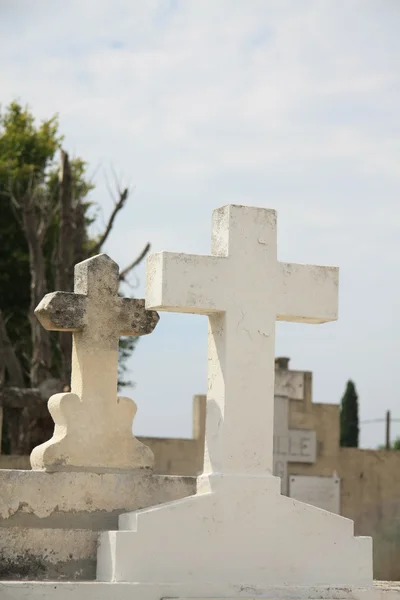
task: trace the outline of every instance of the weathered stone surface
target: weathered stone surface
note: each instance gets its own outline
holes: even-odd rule
[[[134,471],[130,473],[108,473],[102,474],[79,472],[66,472],[46,473],[35,471],[22,471],[0,470],[0,527],[32,525],[35,517],[37,526],[50,527],[53,523],[49,520],[59,514],[71,513],[65,527],[77,527],[78,521],[73,522],[74,516],[79,515],[89,515],[93,513],[114,513],[129,510],[133,507],[140,508],[153,504],[157,504],[192,494],[195,490],[196,478],[187,477],[155,475],[144,471]],[[28,524],[25,517],[29,515],[30,519]]]
[[[69,580],[67,581],[94,579],[96,558],[97,532],[88,530],[30,528],[8,528],[0,531],[0,580]]]
[[[0,471],[0,579],[94,579],[95,575],[98,532],[117,528],[119,515],[124,512],[174,500],[195,493],[196,487],[195,478],[157,476],[140,471],[129,473],[101,474],[76,472],[56,473],[51,474],[35,471]]]
[[[129,335],[136,336],[150,334],[160,319],[155,311],[146,311],[143,300],[118,297],[118,265],[106,255],[99,255],[76,265],[74,293],[56,292],[45,297],[36,309],[36,314],[44,326],[52,330],[73,331],[71,392],[53,395],[49,400],[48,407],[55,423],[54,434],[51,440],[35,448],[31,455],[32,469],[52,471],[74,470],[78,469],[102,472],[153,466],[154,459],[151,450],[139,442],[132,434],[132,423],[137,407],[130,399],[117,396],[118,362],[118,337]]]
[[[86,296],[69,292],[55,292],[46,295],[35,310],[35,314],[45,329],[55,331],[68,331],[73,332],[84,328],[86,324],[87,298]]]

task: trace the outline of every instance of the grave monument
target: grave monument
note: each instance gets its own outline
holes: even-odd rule
[[[90,580],[95,578],[98,532],[116,527],[119,513],[168,501],[195,493],[195,478],[172,477],[152,474],[153,453],[133,436],[132,423],[136,408],[134,401],[117,396],[118,338],[122,335],[142,335],[151,333],[158,321],[157,312],[145,310],[144,300],[118,297],[118,265],[106,255],[99,255],[75,265],[75,293],[58,292],[46,295],[35,312],[46,328],[73,332],[72,392],[51,396],[49,407],[55,422],[54,435],[49,441],[35,448],[31,455],[32,471],[0,470],[0,581],[0,599],[18,598],[19,594],[33,600],[36,593],[42,598],[52,597],[54,584],[41,588],[40,584],[19,584],[13,587],[9,580],[17,579],[40,580]],[[83,594],[77,587],[75,596],[81,600]]]
[[[336,268],[279,263],[277,259],[275,211],[241,206],[226,206],[214,211],[211,256],[199,256],[164,252],[148,257],[146,309],[207,315],[209,325],[207,409],[204,472],[197,480],[197,494],[184,496],[177,494],[167,503],[152,490],[144,507],[118,514],[119,529],[101,532],[99,539],[96,582],[5,582],[0,585],[0,600],[69,600],[73,599],[100,600],[234,599],[238,598],[378,600],[384,597],[399,600],[400,588],[372,587],[372,546],[370,538],[354,538],[352,521],[280,494],[280,480],[273,474],[274,350],[275,320],[321,323],[337,319],[338,272]],[[70,404],[61,398],[55,400],[56,433],[50,445],[35,451],[33,457],[41,469],[57,468],[60,460],[67,473],[35,472],[45,478],[69,475],[79,463],[83,478],[87,467],[123,470],[129,462],[124,451],[120,462],[115,453],[111,465],[104,453],[97,461],[91,451],[91,435],[83,443],[84,430],[74,429],[72,416],[81,413],[90,430],[88,414],[105,428],[111,402],[117,414],[115,365],[111,368],[104,395],[94,379],[95,369],[85,339],[94,354],[99,343],[100,368],[108,369],[107,354],[111,344],[111,330],[121,333],[129,322],[129,331],[137,331],[137,324],[117,315],[124,313],[112,284],[103,316],[112,319],[107,335],[93,325],[90,314],[90,300],[47,300],[41,308],[41,318],[47,327],[74,330],[76,356],[72,367],[79,372],[81,358],[87,357],[88,386],[78,383],[73,390]],[[65,442],[63,436],[67,432],[76,438],[80,448],[79,459]],[[127,313],[152,327],[155,319],[128,307]],[[99,417],[91,407],[93,389],[99,397]],[[75,293],[91,295],[78,284]],[[99,425],[93,424],[95,448]],[[72,314],[61,319],[57,310]],[[46,448],[53,449],[46,460]],[[83,372],[77,381],[85,381]],[[175,478],[164,478],[166,484]]]
[[[280,480],[273,476],[274,341],[276,320],[310,323],[321,323],[337,319],[338,272],[336,268],[281,263],[277,261],[276,211],[242,206],[224,206],[213,213],[211,256],[203,256],[164,252],[148,258],[146,305],[149,309],[207,315],[209,322],[207,411],[204,472],[198,479],[197,495],[164,505],[119,516],[119,531],[103,533],[100,538],[97,572],[98,579],[105,581],[133,582],[147,600],[163,597],[196,598],[231,598],[243,596],[268,596],[273,589],[331,586],[363,587],[372,585],[372,547],[370,538],[354,538],[352,521],[280,495]]]

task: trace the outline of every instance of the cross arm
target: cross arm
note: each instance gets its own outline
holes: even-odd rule
[[[157,312],[153,310],[146,310],[145,305],[145,301],[142,299],[120,298],[120,307],[118,319],[119,325],[119,335],[126,336],[140,336],[150,334],[155,328],[159,320],[159,316]]]
[[[87,296],[80,294],[65,292],[55,292],[46,295],[39,304],[35,310],[35,314],[45,329],[53,331],[77,331],[83,329],[86,323],[86,312]]]
[[[228,259],[221,257],[164,252],[148,256],[147,267],[146,308],[158,309],[163,311],[198,314],[206,315],[224,310],[224,303],[223,296],[219,291],[225,287],[222,282],[216,283],[223,275],[222,263]]]
[[[335,267],[330,267],[284,263],[279,263],[280,292],[277,299],[277,320],[286,321],[312,323],[321,323],[338,320],[338,287],[339,269]]]

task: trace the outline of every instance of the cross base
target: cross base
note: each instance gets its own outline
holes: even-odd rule
[[[377,582],[370,588],[356,588],[324,586],[314,587],[304,586],[274,586],[262,587],[258,586],[234,585],[224,586],[212,584],[204,585],[152,584],[85,582],[59,582],[1,581],[0,586],[0,597],[4,593],[7,600],[83,600],[150,600],[235,600],[239,597],[243,600],[257,600],[261,599],[278,600],[400,600],[400,585],[395,582]]]
[[[49,400],[48,407],[55,424],[53,438],[33,449],[30,458],[32,469],[50,472],[84,470],[100,473],[108,472],[127,471],[137,468],[153,468],[154,456],[151,450],[132,435],[132,424],[136,409],[135,403],[128,398],[122,397],[116,398],[116,403],[102,408],[101,415],[95,402],[83,404],[78,395],[71,393],[54,394]]]
[[[261,599],[278,600],[400,600],[400,585],[395,582],[375,582],[373,586],[368,588],[356,588],[325,586],[314,587],[304,586],[270,586],[266,587],[239,585],[222,586],[213,584],[204,585],[152,584],[85,582],[59,582],[1,581],[0,586],[0,596],[10,600],[83,600],[150,600],[219,600],[233,600],[239,598],[243,600],[257,600]]]
[[[353,521],[280,495],[280,480],[270,475],[259,476],[212,475],[200,477],[197,495],[155,507],[121,515],[119,519],[120,530],[101,534],[98,552],[97,579],[103,581],[133,582],[139,584],[188,585],[197,590],[197,597],[207,596],[210,585],[222,590],[220,597],[251,597],[251,593],[242,593],[245,588],[267,589],[271,586],[335,586],[364,587],[372,585],[372,539],[353,537]]]

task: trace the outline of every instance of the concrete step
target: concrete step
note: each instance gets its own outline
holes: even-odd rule
[[[358,589],[331,587],[325,588],[314,588],[295,586],[262,588],[238,586],[211,586],[206,584],[201,586],[169,584],[139,585],[132,583],[72,582],[11,582],[0,582],[0,600],[162,600],[171,599],[188,600],[215,599],[234,600],[238,599],[245,600],[283,598],[290,598],[290,600],[333,600],[337,598],[344,600],[400,600],[400,583],[388,582],[376,582],[373,587],[366,589]]]
[[[101,532],[97,555],[97,577],[99,581],[138,582],[143,583],[161,581],[171,584],[177,581],[200,585],[203,576],[209,583],[251,581],[259,585],[267,583],[310,586],[333,585],[338,581],[350,587],[371,585],[372,579],[372,539],[353,537],[353,522],[337,515],[280,495],[274,480],[249,477],[244,484],[243,478],[215,477],[213,492],[199,494],[119,516],[119,531]]]

